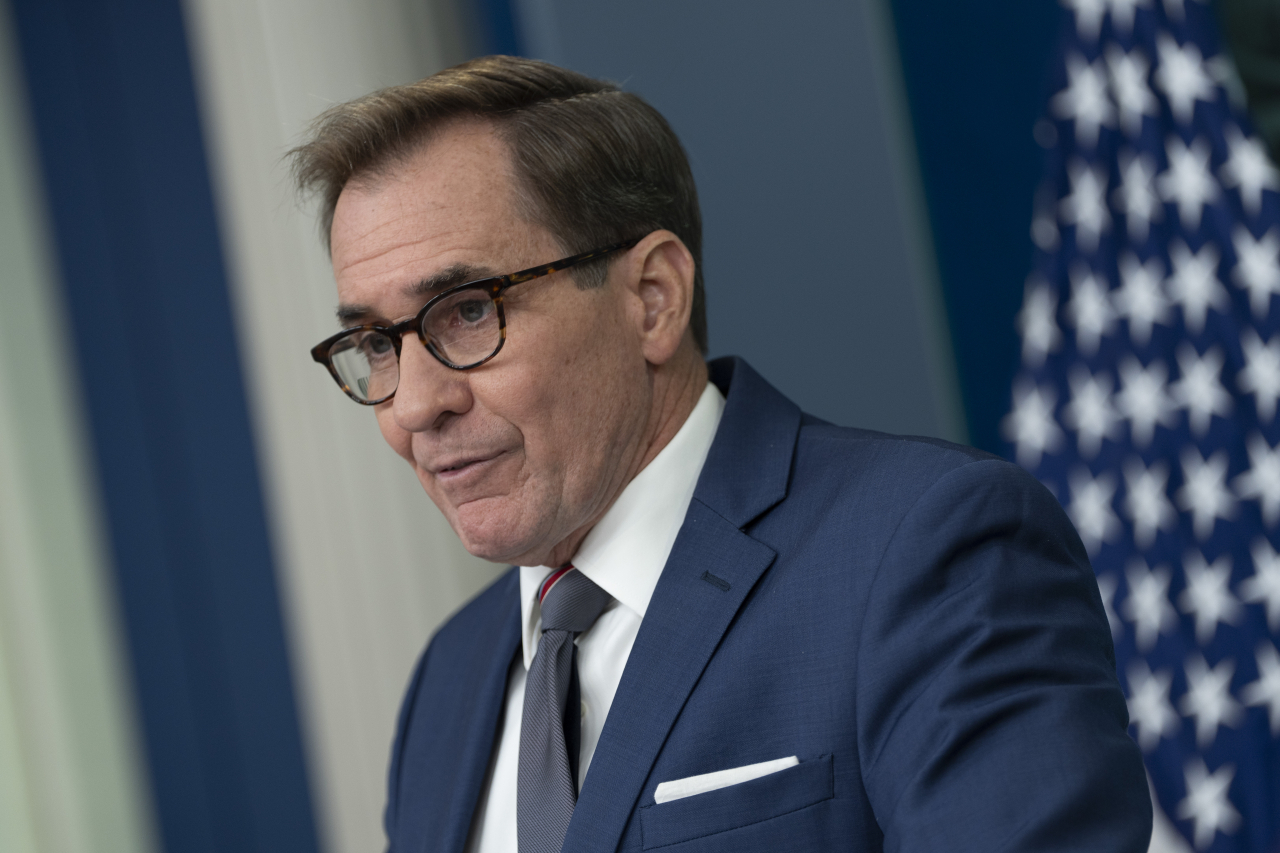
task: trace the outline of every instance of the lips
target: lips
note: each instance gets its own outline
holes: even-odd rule
[[[490,461],[500,455],[500,451],[472,456],[456,457],[441,464],[428,467],[434,474],[443,475],[462,471],[479,464]]]

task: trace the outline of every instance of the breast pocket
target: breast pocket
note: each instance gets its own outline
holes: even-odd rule
[[[833,757],[827,755],[804,761],[788,769],[727,787],[640,809],[643,850],[651,850],[748,826],[798,811],[833,798],[834,794]]]

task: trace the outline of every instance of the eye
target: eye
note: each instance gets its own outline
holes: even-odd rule
[[[483,299],[472,299],[459,303],[455,308],[458,319],[467,324],[473,324],[481,322],[489,314],[493,303],[488,298]]]
[[[371,365],[379,365],[390,359],[394,359],[394,344],[388,336],[375,332],[359,335],[356,344],[358,350]]]

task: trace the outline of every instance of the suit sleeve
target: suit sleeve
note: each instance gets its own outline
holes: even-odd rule
[[[1094,576],[1079,538],[1054,498],[1030,476],[1008,463],[984,459],[954,470],[935,482],[903,517],[880,562],[864,616],[857,674],[857,727],[864,781],[888,851],[1093,851],[1097,853],[1142,853],[1147,849],[1152,817],[1141,755],[1127,733],[1127,708],[1116,677],[1112,641]]]

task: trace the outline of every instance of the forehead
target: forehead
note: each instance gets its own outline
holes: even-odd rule
[[[500,272],[517,244],[525,242],[533,228],[516,216],[508,148],[485,124],[463,123],[444,128],[423,147],[372,180],[355,180],[344,188],[335,207],[331,236],[333,266],[342,302],[370,300],[413,285],[447,267],[463,266]]]

